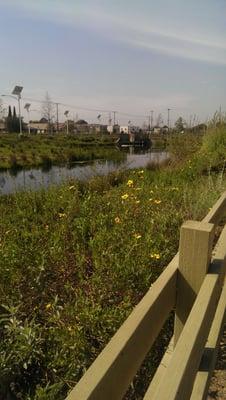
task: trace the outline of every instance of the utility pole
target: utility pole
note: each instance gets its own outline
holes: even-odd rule
[[[150,120],[151,122],[151,118],[149,114],[148,119],[148,129],[150,132],[151,125]]]
[[[115,119],[116,111],[113,111],[113,126],[115,126],[116,119],[115,121]]]
[[[151,130],[153,126],[153,115],[154,111],[152,109],[151,112]]]
[[[167,110],[168,112],[168,129],[170,129],[170,113],[171,109],[168,108]]]
[[[56,105],[56,115],[57,119],[56,117],[57,121],[57,134],[59,130],[59,113],[58,106],[59,108],[59,103],[55,103]]]

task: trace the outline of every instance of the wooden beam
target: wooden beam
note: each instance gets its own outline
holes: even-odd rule
[[[153,378],[150,384],[143,400],[148,399],[152,399],[163,376],[171,360],[173,354],[174,346],[174,337],[172,337],[172,338],[165,353]]]
[[[223,216],[226,211],[226,192],[224,192],[219,199],[211,209],[210,211],[202,221],[203,222],[207,222],[217,224],[219,223]]]
[[[207,397],[210,381],[216,362],[218,346],[220,341],[225,320],[226,296],[226,285],[225,283],[223,288],[216,312],[211,328],[210,332],[200,365],[199,370],[197,373],[193,388],[192,394],[190,400],[205,400]]]
[[[175,305],[176,287],[176,276],[178,264],[178,256],[175,257],[152,286],[111,340],[68,396],[66,400],[116,400],[122,398],[143,360],[159,333],[170,312]]]
[[[187,221],[182,225],[180,234],[179,257],[179,265],[177,285],[177,294],[175,316],[175,323],[174,332],[175,344],[176,344],[188,317],[208,269],[211,258],[213,240],[214,236],[214,224],[194,221]]]

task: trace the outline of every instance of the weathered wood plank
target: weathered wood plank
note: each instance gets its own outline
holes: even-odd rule
[[[156,391],[158,386],[161,381],[162,377],[166,370],[171,360],[173,354],[174,346],[174,338],[173,336],[164,355],[154,376],[149,386],[144,398],[151,399],[152,399]]]
[[[225,275],[226,261],[226,253],[225,242],[221,240],[226,236],[224,231],[219,240],[220,244],[218,246],[212,263],[208,273],[205,278],[191,312],[189,316],[172,355],[171,359],[165,372],[162,376],[160,383],[152,397],[145,396],[144,400],[186,400],[190,399],[196,374],[199,366],[210,328],[216,311],[217,305],[221,291],[221,284],[222,276]]]
[[[217,224],[219,223],[223,216],[226,211],[226,192],[224,192],[219,199],[211,209],[209,213],[206,215],[202,221],[203,222],[207,222]]]
[[[194,221],[187,221],[182,225],[180,235],[179,258],[179,266],[177,284],[177,294],[175,315],[174,338],[176,344],[188,317],[208,269],[211,258],[213,240],[214,238],[214,224]]]
[[[176,275],[178,264],[178,256],[175,257],[156,281],[141,301],[135,308],[129,317],[119,329],[111,340],[68,396],[66,400],[114,400],[121,399],[124,394],[146,355],[160,331],[171,310],[175,306],[176,288]]]
[[[200,365],[199,370],[196,376],[192,393],[190,400],[204,400],[206,399],[210,382],[211,376],[213,372],[216,361],[218,347],[225,319],[226,297],[226,284],[225,282],[221,295],[216,312],[211,328],[210,332],[204,352]]]

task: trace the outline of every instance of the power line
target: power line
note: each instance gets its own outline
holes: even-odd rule
[[[105,109],[99,108],[98,109],[92,108],[83,107],[75,105],[64,103],[52,101],[51,99],[50,103],[60,106],[69,107],[75,109],[91,112],[96,112],[109,113],[107,114],[112,113],[114,114],[114,119],[116,113],[122,115],[137,118],[145,118],[148,116],[146,115],[136,114],[123,112],[121,111],[114,111],[109,109]],[[36,99],[28,97],[23,97],[24,100],[27,100],[43,104],[44,102],[45,104],[45,98],[44,100]]]

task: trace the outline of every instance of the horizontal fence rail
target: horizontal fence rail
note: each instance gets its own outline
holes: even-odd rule
[[[145,400],[204,400],[207,392],[211,374],[214,368],[216,357],[216,349],[219,342],[225,314],[226,290],[224,283],[226,264],[226,225],[222,231],[212,255],[212,250],[215,228],[222,219],[226,210],[226,191],[201,222],[190,221],[182,225],[179,251],[116,333],[65,400],[121,400],[158,335],[170,312],[175,308],[175,326],[174,335],[154,377],[144,397]]]
[[[114,400],[122,398],[130,383],[140,366],[143,360],[159,333],[170,312],[175,305],[176,293],[176,273],[178,265],[178,256],[175,256],[169,265],[152,286],[147,293],[101,353],[94,362],[80,381],[66,399],[71,400],[82,400],[87,399],[98,400],[103,399]]]

